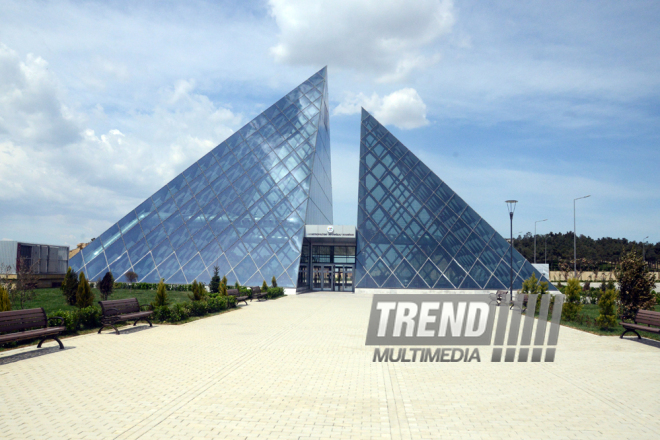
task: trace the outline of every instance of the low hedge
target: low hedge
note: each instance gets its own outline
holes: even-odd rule
[[[145,290],[157,290],[158,283],[146,283],[140,282],[131,284],[123,282],[114,282],[114,289],[122,289]],[[191,291],[192,287],[192,284],[166,284],[166,291]]]
[[[159,322],[168,322],[173,323],[183,321],[194,316],[201,316],[222,311],[234,306],[236,302],[235,297],[231,296],[212,296],[203,301],[195,301],[183,303],[178,303],[168,306],[156,307],[152,316],[154,321]],[[101,311],[99,307],[91,306],[86,308],[71,310],[57,310],[47,315],[50,317],[60,317],[64,319],[65,334],[72,334],[84,329],[96,329],[101,327]]]
[[[266,297],[269,299],[273,299],[284,295],[284,289],[281,287],[270,287],[268,289]]]

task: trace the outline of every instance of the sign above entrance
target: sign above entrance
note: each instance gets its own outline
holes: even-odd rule
[[[356,234],[356,230],[355,226],[349,225],[305,225],[305,237],[309,238],[316,237],[332,237],[351,238],[355,238]]]

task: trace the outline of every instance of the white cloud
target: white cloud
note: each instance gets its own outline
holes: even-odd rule
[[[88,113],[65,111],[65,94],[59,90],[56,76],[46,68],[47,62],[31,55],[22,60],[5,46],[0,46],[0,77],[10,79],[0,85],[0,204],[13,208],[0,211],[0,223],[14,234],[27,234],[14,239],[32,239],[40,234],[24,225],[36,225],[48,235],[47,242],[57,242],[71,245],[97,235],[113,221],[117,220],[232,133],[243,121],[242,115],[217,105],[206,96],[195,92],[195,82],[182,80],[160,91],[159,100],[147,111],[109,119],[101,106],[93,106]],[[43,148],[46,141],[56,143],[58,148]],[[107,129],[102,128],[109,121],[114,127]]]
[[[58,82],[49,74],[47,62],[40,57],[28,54],[25,60],[21,60],[15,51],[0,42],[0,136],[32,143],[36,146],[60,146],[78,139],[76,123],[70,110],[61,102],[62,92]]]
[[[411,129],[430,124],[426,117],[427,107],[415,89],[409,88],[405,88],[394,92],[381,98],[375,92],[369,97],[362,93],[356,94],[348,94],[342,102],[334,109],[333,114],[338,115],[347,115],[358,114],[362,106],[372,114],[381,123],[387,125],[393,125],[399,128],[406,129]]]
[[[301,65],[330,65],[378,72],[381,81],[395,81],[403,79],[412,71],[437,61],[439,56],[428,48],[441,37],[450,32],[455,20],[452,0],[417,0],[413,2],[397,0],[326,0],[311,2],[304,0],[270,0],[271,14],[275,19],[280,31],[278,44],[271,48],[271,52],[277,61]]]

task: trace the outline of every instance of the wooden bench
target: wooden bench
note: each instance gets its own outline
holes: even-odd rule
[[[251,296],[250,300],[252,301],[252,299],[256,299],[259,301],[263,299],[265,300],[267,295],[267,292],[263,292],[261,291],[261,287],[257,286],[253,287],[251,287]]]
[[[245,302],[246,306],[247,305],[247,299],[251,298],[247,295],[241,294],[239,290],[237,289],[230,289],[228,290],[227,291],[227,295],[235,296],[236,300],[236,304],[241,301]]]
[[[148,322],[151,328],[152,324],[149,318],[153,313],[153,311],[142,311],[138,302],[137,298],[130,298],[126,299],[101,301],[98,302],[101,307],[102,311],[101,321],[102,325],[98,332],[100,334],[105,327],[111,326],[119,336],[119,332],[115,323],[135,320],[134,327],[140,319]]]
[[[43,342],[48,339],[54,339],[59,345],[61,350],[65,348],[57,335],[65,330],[64,323],[64,319],[60,317],[54,317],[48,318],[43,308],[34,308],[34,309],[0,312],[0,344],[22,340],[41,338],[37,347],[41,348]],[[60,326],[54,327],[49,327],[47,323],[51,320],[60,320]]]
[[[640,340],[641,337],[637,330],[655,333],[660,333],[660,312],[645,310],[639,310],[633,320],[635,323],[628,323],[623,320],[629,318],[622,315],[620,325],[625,329],[619,338],[623,338],[626,333],[631,332],[635,333]]]

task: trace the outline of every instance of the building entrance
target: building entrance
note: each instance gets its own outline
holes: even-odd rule
[[[354,279],[356,256],[355,228],[343,226],[314,226],[306,226],[306,235],[303,242],[298,278],[298,291],[321,291],[354,292]]]
[[[319,291],[336,291],[338,292],[353,291],[353,279],[354,265],[313,265],[312,284],[312,289]]]

